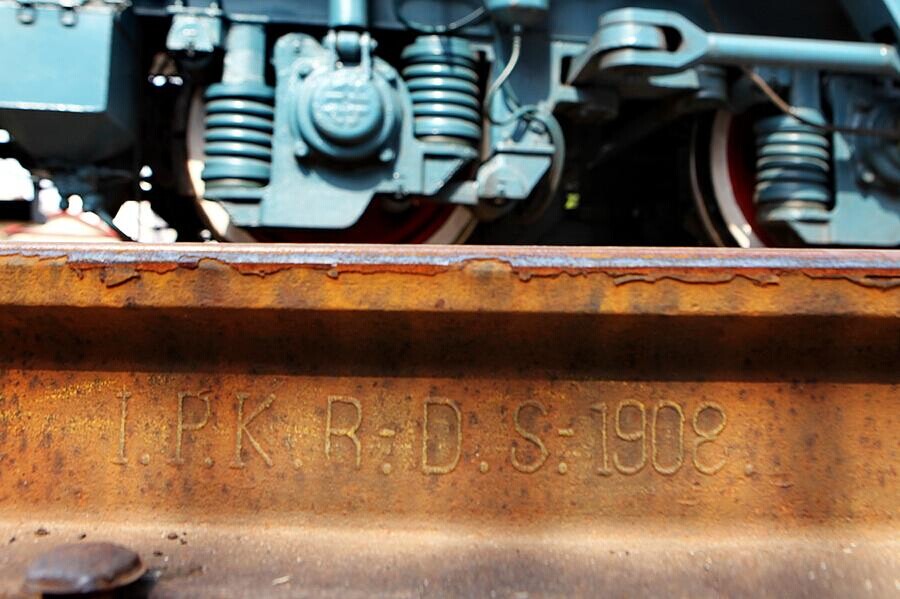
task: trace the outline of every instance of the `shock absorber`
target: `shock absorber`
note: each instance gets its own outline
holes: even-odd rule
[[[222,82],[209,87],[205,95],[207,115],[205,137],[205,149],[206,159],[202,176],[206,183],[206,198],[238,201],[256,199],[260,188],[268,184],[271,167],[274,112],[274,90],[264,82],[265,54],[265,33],[262,25],[248,24],[232,24],[226,42],[226,55]]]
[[[826,125],[821,108],[818,73],[811,71],[798,71],[794,73],[791,91],[791,102],[797,114],[803,117],[803,121],[789,115],[781,115],[764,118],[757,123],[757,179],[755,201],[760,210],[760,217],[764,220],[784,220],[776,214],[779,207],[787,207],[788,203],[803,212],[794,212],[795,217],[806,218],[825,213],[833,199],[830,183],[831,153],[829,141],[824,130],[814,124]]]
[[[424,141],[441,141],[476,146],[481,138],[481,115],[480,110],[478,76],[475,70],[476,55],[468,41],[458,38],[434,35],[420,36],[402,52],[407,66],[401,71],[411,95],[415,120],[415,136]]]

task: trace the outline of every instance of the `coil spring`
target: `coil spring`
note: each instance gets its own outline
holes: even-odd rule
[[[481,140],[481,121],[478,78],[475,68],[477,56],[468,42],[463,39],[430,35],[420,37],[403,51],[403,57],[407,65],[402,72],[411,96],[415,121],[415,134],[418,138],[429,141],[447,141],[475,146]]]
[[[759,206],[769,206],[790,201],[810,202],[822,205],[831,203],[831,193],[829,185],[831,154],[829,141],[820,129],[802,122],[792,116],[780,115],[761,120],[757,125],[757,179],[755,199]],[[821,120],[821,115],[816,111],[811,111],[805,118]]]
[[[205,95],[207,112],[205,138],[206,161],[202,175],[207,187],[207,198],[224,194],[233,197],[235,189],[264,187],[268,183],[271,169],[274,110],[274,93],[271,87],[254,83],[238,84],[218,84],[210,86]]]

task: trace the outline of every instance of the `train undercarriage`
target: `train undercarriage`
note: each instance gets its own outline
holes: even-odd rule
[[[17,57],[0,75],[0,157],[16,161],[24,182],[0,204],[7,238],[40,238],[64,222],[76,222],[85,236],[129,240],[511,244],[850,247],[900,246],[900,56],[897,49],[900,9],[892,0],[745,3],[716,0],[686,2],[528,1],[325,0],[305,2],[114,0],[64,1],[2,0],[0,4],[0,55]]]

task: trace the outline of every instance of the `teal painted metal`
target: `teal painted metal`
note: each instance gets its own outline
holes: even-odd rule
[[[329,0],[329,26],[333,28],[339,28],[346,27],[363,29],[369,26],[368,15],[367,0]]]
[[[862,75],[874,75],[891,80],[900,79],[900,56],[896,47],[887,44],[708,33],[677,12],[626,8],[602,16],[599,29],[588,49],[576,59],[569,80],[572,84],[605,83],[626,91],[661,89],[669,91],[666,77],[681,76],[709,65],[754,67],[773,86],[786,90],[792,113],[761,117],[757,124],[756,220],[764,226],[792,231],[804,243],[812,245],[871,245],[892,247],[900,245],[900,205],[897,201],[900,178],[900,151],[895,140],[866,132],[889,134],[900,122],[900,96],[887,84],[880,89]],[[822,94],[826,93],[834,120],[828,120]],[[830,73],[830,83],[823,88],[822,71]],[[892,19],[877,22],[895,26]],[[839,76],[834,73],[852,73],[857,76]]]
[[[706,60],[717,64],[782,66],[824,70],[846,73],[861,73],[891,77],[896,79],[900,78],[900,55],[895,47],[889,45],[858,42],[843,42],[831,40],[807,40],[744,35],[708,34]]]
[[[830,0],[819,12],[847,11],[847,26],[791,23],[791,37],[745,33],[774,21],[764,8],[750,10],[734,0],[722,0],[723,22],[743,33],[713,33],[699,2],[680,3],[675,10],[657,10],[675,2],[635,0],[641,6],[623,8],[614,0],[485,0],[472,24],[489,15],[494,26],[460,27],[455,37],[405,35],[379,49],[375,39],[397,28],[393,0],[234,1],[208,8],[159,0],[36,3],[0,0],[0,56],[18,56],[20,68],[0,70],[0,123],[36,164],[91,195],[104,185],[93,168],[106,159],[140,165],[135,114],[142,56],[158,56],[161,50],[136,37],[135,19],[150,14],[172,18],[165,47],[178,62],[178,73],[200,84],[217,81],[206,89],[205,197],[224,203],[236,225],[340,229],[354,225],[376,196],[461,203],[504,212],[520,201],[544,201],[555,192],[564,164],[567,132],[576,156],[596,140],[602,154],[621,150],[680,117],[712,109],[743,109],[763,102],[732,67],[775,68],[765,77],[792,101],[800,117],[767,114],[758,122],[760,155],[757,196],[762,220],[794,228],[807,243],[900,244],[900,149],[870,136],[831,132],[831,128],[896,129],[898,94],[887,89],[900,80],[900,57],[896,45],[900,7],[895,0]],[[410,19],[458,17],[448,2],[409,2]],[[637,102],[655,103],[649,119],[632,118]],[[603,131],[601,136],[579,139],[580,122]],[[852,37],[851,23],[868,43],[824,39]],[[226,52],[221,76],[212,57],[219,48]],[[198,76],[197,54],[207,60]]]
[[[579,64],[581,70],[588,64],[596,64],[601,70],[630,69],[663,73],[682,71],[701,64],[752,66],[773,66],[825,70],[848,73],[864,73],[900,79],[900,55],[895,47],[885,44],[714,33],[707,33],[678,12],[632,8],[624,8],[605,14],[600,20],[599,30]],[[678,44],[670,47],[665,31],[671,31]]]
[[[307,35],[289,34],[276,41],[273,62],[277,76],[271,181],[268,186],[237,197],[242,190],[230,190],[225,205],[237,225],[315,228],[345,228],[355,224],[376,194],[435,196],[443,191],[456,172],[477,156],[472,144],[417,135],[416,105],[405,82],[393,66],[373,55],[375,44],[368,35],[345,31],[330,34],[321,42]],[[472,57],[467,42],[455,41],[455,57]]]
[[[524,25],[532,25],[540,23],[545,18],[550,8],[550,0],[485,0],[484,6],[496,19],[507,24]]]
[[[9,130],[20,145],[37,158],[78,164],[108,158],[128,148],[136,136],[136,117],[137,53],[135,25],[130,13],[117,6],[101,4],[69,13],[57,7],[37,5],[26,8],[0,3],[0,52],[4,65],[0,70],[0,128]]]
[[[758,217],[765,222],[776,222],[782,219],[778,213],[779,208],[790,204],[790,219],[823,219],[833,198],[830,187],[831,163],[830,144],[826,133],[820,127],[827,124],[822,110],[819,75],[815,71],[799,70],[794,73],[791,89],[791,104],[805,121],[784,114],[763,118],[756,124],[757,142],[757,182],[755,200],[761,209]]]
[[[457,140],[461,143],[477,145],[481,138],[481,116],[479,80],[475,70],[477,57],[468,41],[458,38],[431,35],[420,37],[403,51],[403,58],[407,65],[402,72],[412,100],[415,119],[415,135],[422,140]]]
[[[202,12],[189,10],[184,7],[178,7],[179,12],[173,14],[171,26],[166,41],[167,50],[192,56],[199,54],[210,54],[222,45],[223,31],[223,24],[217,9],[208,9]]]
[[[833,77],[825,85],[824,89],[832,100],[832,123],[840,129],[830,136],[832,173],[834,199],[827,212],[815,218],[809,218],[807,212],[793,215],[789,212],[782,212],[783,225],[791,229],[803,243],[814,245],[859,245],[864,237],[867,245],[885,247],[900,247],[900,208],[898,200],[900,185],[900,150],[896,140],[856,135],[840,130],[853,127],[880,130],[888,130],[900,121],[900,94],[895,90],[879,86],[874,82],[852,77]]]
[[[254,24],[233,24],[228,31],[226,42],[228,53],[221,83],[210,86],[205,94],[207,115],[205,138],[206,161],[202,176],[206,183],[206,197],[219,200],[248,201],[258,200],[260,189],[268,183],[270,177],[274,110],[274,91],[265,82],[266,40],[264,27]]]
[[[289,103],[294,105],[292,129],[297,137],[294,144],[297,158],[305,158],[313,154],[325,159],[345,163],[363,161],[383,152],[381,159],[387,161],[387,156],[395,151],[389,146],[396,134],[401,106],[391,79],[396,80],[396,72],[392,71],[386,76],[373,68],[371,55],[374,44],[368,36],[349,32],[329,35],[320,55],[321,62],[309,72],[303,72],[311,65],[305,64],[293,79],[303,79],[299,85],[292,86],[290,81],[286,82],[294,95]]]

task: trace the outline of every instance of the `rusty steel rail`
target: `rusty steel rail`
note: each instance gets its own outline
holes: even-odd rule
[[[0,245],[0,597],[40,589],[42,572],[90,571],[92,556],[113,546],[130,574],[148,572],[129,589],[149,596],[545,596],[648,595],[895,596],[900,588],[900,253],[887,251],[776,251],[297,246]],[[32,561],[51,547],[108,540],[117,546],[87,545],[79,562],[68,547]]]

